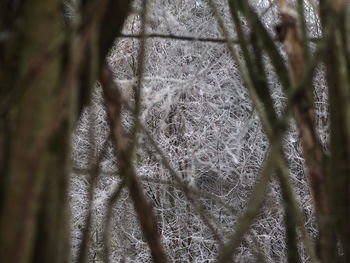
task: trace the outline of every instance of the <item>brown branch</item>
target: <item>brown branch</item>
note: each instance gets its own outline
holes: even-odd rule
[[[301,143],[303,148],[310,186],[316,212],[320,229],[320,257],[323,262],[330,262],[334,257],[335,234],[326,218],[330,214],[330,210],[327,198],[326,180],[327,172],[327,164],[325,155],[316,132],[316,127],[313,100],[312,79],[311,75],[309,79],[303,86],[295,103],[294,112],[301,139]],[[279,25],[280,40],[283,42],[288,57],[289,67],[289,72],[291,77],[292,83],[297,84],[302,79],[306,64],[305,57],[305,46],[299,36],[297,16],[293,8],[284,0],[279,0],[278,5],[281,16],[281,21]]]
[[[154,262],[163,263],[167,263],[167,258],[161,243],[156,221],[154,214],[152,212],[152,208],[143,191],[142,187],[137,178],[132,162],[131,156],[129,152],[129,146],[128,139],[123,130],[121,120],[121,96],[119,92],[114,89],[113,74],[111,72],[106,64],[101,73],[101,81],[104,93],[106,108],[108,114],[112,136],[114,140],[119,167],[120,176],[125,179],[128,188],[136,210],[144,236],[148,243]]]

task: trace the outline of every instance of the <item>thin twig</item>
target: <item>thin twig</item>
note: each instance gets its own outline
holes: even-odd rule
[[[152,38],[165,39],[183,41],[206,42],[209,43],[226,44],[227,40],[224,38],[216,38],[189,36],[182,36],[171,34],[151,33],[153,34],[147,34],[143,37],[148,38]],[[129,38],[142,39],[142,35],[136,34],[121,34],[120,33],[119,38]],[[314,37],[310,37],[308,40],[311,42],[316,42],[321,38]],[[235,44],[240,44],[240,41],[237,39],[230,39],[230,43]],[[273,40],[278,41],[276,37],[275,39]]]
[[[109,257],[110,251],[110,228],[112,215],[112,211],[113,207],[120,196],[125,186],[126,181],[123,179],[113,190],[110,197],[109,198],[107,204],[107,212],[106,210],[104,229],[103,235],[104,255],[103,255],[105,263],[109,263],[110,261]]]

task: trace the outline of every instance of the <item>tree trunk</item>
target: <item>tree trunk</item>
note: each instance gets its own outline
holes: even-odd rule
[[[2,152],[2,158],[5,162],[2,167],[0,225],[0,262],[67,262],[69,254],[67,215],[67,173],[64,169],[66,164],[69,141],[67,121],[61,118],[60,102],[63,97],[62,86],[63,52],[58,52],[56,45],[63,33],[63,14],[61,8],[61,1],[57,0],[39,1],[24,2],[21,7],[22,11],[21,18],[17,21],[15,34],[11,45],[6,46],[7,62],[1,72],[1,77],[5,77],[7,87],[1,87],[3,97],[1,102],[3,107],[1,114],[6,116],[11,129],[4,129],[1,135],[1,141],[6,142]]]

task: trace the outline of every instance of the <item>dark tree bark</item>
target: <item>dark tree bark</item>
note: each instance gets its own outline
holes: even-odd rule
[[[101,9],[97,16],[90,13],[95,24],[91,24],[86,21],[81,26],[81,30],[72,34],[65,31],[62,0],[37,1],[5,1],[1,1],[0,16],[0,77],[1,81],[0,100],[0,262],[14,262],[18,263],[37,262],[68,262],[70,253],[69,238],[70,234],[67,197],[69,149],[72,126],[79,116],[72,116],[69,110],[80,103],[82,109],[88,102],[99,71],[117,34],[120,30],[126,17],[131,1],[127,0],[111,1],[88,1]],[[91,45],[91,36],[97,37],[98,46]],[[100,62],[96,61],[92,54],[100,53]],[[97,50],[86,56],[85,52],[88,48]],[[81,88],[80,96],[73,95],[78,93],[77,87]],[[92,67],[97,72],[91,72]],[[78,46],[81,50],[74,50]],[[89,83],[84,79],[89,78]]]
[[[337,0],[328,1],[322,0],[320,3],[321,16],[323,31],[329,33],[327,55],[324,59],[327,73],[327,81],[329,89],[330,103],[331,133],[331,157],[330,172],[328,180],[328,188],[329,202],[331,205],[331,217],[327,218],[336,230],[344,254],[343,259],[344,262],[349,262],[350,258],[350,230],[349,226],[350,218],[350,123],[350,81],[349,77],[350,69],[350,57],[348,49],[349,41],[348,32],[346,28],[347,5],[347,1]]]
[[[3,70],[1,74],[7,74],[5,78],[7,87],[1,87],[5,94],[10,96],[10,100],[1,103],[8,103],[3,114],[11,116],[8,120],[11,124],[10,134],[2,134],[2,140],[10,140],[4,155],[7,164],[3,172],[1,200],[0,235],[0,262],[68,262],[68,230],[66,192],[67,194],[67,174],[63,169],[66,165],[67,148],[69,141],[67,122],[56,120],[61,114],[60,105],[62,96],[62,76],[63,68],[62,51],[51,54],[49,48],[53,48],[55,43],[63,33],[62,26],[63,16],[60,10],[61,4],[60,0],[24,2],[21,7],[23,11],[13,34],[12,45],[7,46],[8,57],[9,67],[16,68],[14,72]]]

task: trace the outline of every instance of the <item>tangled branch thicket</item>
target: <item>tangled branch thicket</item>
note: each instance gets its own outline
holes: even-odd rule
[[[250,196],[271,148],[259,118],[260,105],[252,103],[238,67],[226,46],[221,43],[161,38],[142,38],[140,4],[135,2],[134,10],[124,25],[123,35],[140,36],[140,38],[118,38],[108,58],[117,85],[125,101],[135,102],[133,95],[137,84],[138,60],[141,40],[146,42],[145,68],[142,80],[140,121],[164,154],[165,162],[142,129],[137,137],[137,146],[133,163],[157,219],[159,232],[170,262],[216,262],[223,245],[235,231],[240,214],[244,211]],[[90,253],[90,258],[102,258],[104,223],[108,201],[115,186],[122,182],[118,173],[118,164],[112,144],[104,144],[109,140],[110,132],[100,86],[97,87],[91,103],[80,120],[73,137],[73,168],[71,198],[73,230],[73,246],[78,250],[81,230],[89,202],[86,193],[89,183],[86,178],[90,168],[89,161],[90,156],[103,152],[94,193],[92,213],[93,217]],[[287,262],[286,227],[284,201],[285,197],[278,180],[271,178],[262,209],[234,253],[236,262],[249,262],[263,260],[267,262]],[[188,36],[215,39],[223,38],[214,11],[206,1],[177,1],[173,2],[159,0],[150,2],[147,24],[148,35]],[[113,207],[110,240],[111,261],[146,262],[151,260],[146,242],[142,237],[128,193],[123,190]],[[318,234],[297,124],[288,120],[288,131],[282,142],[293,190],[302,210],[303,222],[314,243]],[[317,132],[325,150],[329,148],[329,125],[328,98],[323,68],[320,64],[313,79]],[[283,108],[291,102],[283,91],[268,54],[261,53],[261,58],[265,71],[266,80],[273,103],[269,106],[282,117]],[[279,4],[271,1],[251,1],[252,7],[259,15],[268,33],[274,38],[276,23],[280,18]],[[309,39],[320,37],[320,23],[317,13],[309,3],[305,1],[304,8]],[[233,26],[229,6],[223,1],[216,6],[219,15],[230,33],[230,38],[239,38]],[[125,105],[122,117],[125,129],[131,134],[134,120],[133,114]],[[298,233],[297,249],[303,262],[311,261],[309,256]],[[178,184],[164,162],[176,170],[187,192]],[[253,30],[246,19],[241,19],[240,25],[246,34]],[[275,43],[285,63],[288,57],[281,44]],[[233,46],[241,60],[245,54],[239,44]],[[316,46],[310,42],[310,49],[314,50]]]

